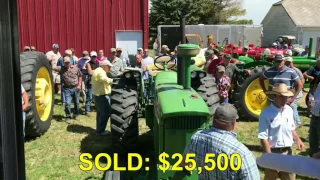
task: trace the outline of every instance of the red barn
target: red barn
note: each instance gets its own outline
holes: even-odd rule
[[[60,45],[60,51],[63,55],[65,49],[70,48],[74,48],[77,56],[81,56],[83,50],[91,51],[95,50],[104,49],[106,55],[110,55],[110,48],[115,47],[121,47],[130,54],[135,54],[138,48],[148,48],[148,40],[149,36],[148,29],[148,0],[18,0],[19,38],[21,51],[25,45],[36,46],[37,50],[45,53],[52,49],[52,44],[57,43]]]

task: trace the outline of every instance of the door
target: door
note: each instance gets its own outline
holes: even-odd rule
[[[143,48],[143,36],[142,31],[116,31],[116,37],[115,35],[116,41],[116,47],[121,47],[123,50],[123,52],[127,52],[130,55],[135,55],[137,52],[138,48]]]
[[[304,48],[305,46],[309,46],[309,41],[312,36],[313,38],[313,43],[312,56],[316,55],[315,54],[316,46],[317,37],[320,37],[320,31],[314,31],[304,30],[303,36],[302,47]]]

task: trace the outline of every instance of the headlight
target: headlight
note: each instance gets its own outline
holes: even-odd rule
[[[131,78],[131,76],[132,76],[130,72],[126,73],[125,74],[126,79],[127,78]]]
[[[140,76],[140,73],[139,72],[135,72],[134,75],[135,79],[136,78]]]
[[[206,73],[202,72],[200,74],[199,72],[199,77],[202,78],[206,76]]]
[[[195,78],[197,75],[197,73],[195,71],[191,73],[191,78]]]

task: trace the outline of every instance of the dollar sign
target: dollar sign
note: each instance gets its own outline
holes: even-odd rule
[[[170,163],[165,159],[170,157],[169,156],[167,153],[164,152],[160,154],[159,157],[159,162],[160,166],[159,164],[159,169],[162,170],[163,173],[169,169],[170,165]]]

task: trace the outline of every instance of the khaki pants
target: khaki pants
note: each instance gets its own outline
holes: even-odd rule
[[[265,175],[264,180],[277,180],[277,178],[280,178],[282,180],[295,180],[295,174],[293,173],[281,172],[280,170],[280,172],[275,170],[269,169],[265,169]],[[271,149],[272,154],[273,153],[276,153],[288,155],[292,155],[292,149],[290,148],[291,149],[283,152],[282,152],[279,150],[275,149]]]

